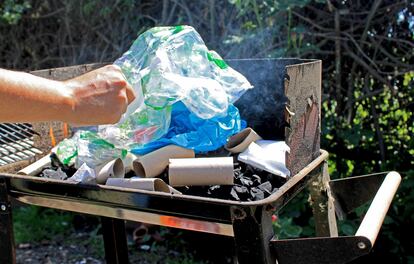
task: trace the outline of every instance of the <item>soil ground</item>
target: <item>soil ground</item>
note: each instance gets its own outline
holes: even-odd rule
[[[169,263],[173,264],[178,263],[194,264],[203,263],[232,263],[233,248],[231,239],[215,236],[190,232],[172,231],[168,229],[169,234],[165,236],[171,238],[171,233],[175,233],[179,235],[168,241],[162,241],[156,242],[149,239],[147,243],[137,244],[133,242],[130,236],[128,238],[130,263],[140,263],[144,264],[163,263]],[[16,245],[16,256],[18,264],[98,264],[105,263],[103,244],[100,234],[84,232],[79,232],[64,236],[57,236],[52,239],[33,243],[24,243]]]

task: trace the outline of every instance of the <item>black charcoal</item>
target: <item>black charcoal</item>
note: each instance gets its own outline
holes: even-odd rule
[[[255,185],[260,185],[261,184],[261,180],[260,176],[256,175],[257,174],[253,174],[252,177],[253,180]]]
[[[238,185],[236,185],[232,188],[239,194],[247,194],[248,192],[248,191],[247,187]]]
[[[233,187],[230,193],[231,198],[233,198],[235,200],[240,201],[239,195],[238,197],[236,190],[235,192],[234,188]]]
[[[266,182],[265,182],[259,185],[258,188],[265,192],[269,194],[271,194],[272,190],[272,186],[270,182],[268,181]]]
[[[253,181],[250,179],[246,177],[240,177],[240,183],[245,186],[251,186],[253,185]]]
[[[261,190],[255,187],[253,187],[252,189],[251,187],[250,193],[254,201],[255,200],[260,200],[264,199],[264,192]]]

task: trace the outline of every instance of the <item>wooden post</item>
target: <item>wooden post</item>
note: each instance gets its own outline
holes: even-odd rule
[[[335,212],[334,201],[330,192],[329,184],[330,176],[329,178],[328,167],[326,160],[319,169],[315,170],[315,175],[309,185],[309,189],[311,197],[311,204],[314,218],[315,222],[316,236],[323,237],[337,237],[338,233]]]

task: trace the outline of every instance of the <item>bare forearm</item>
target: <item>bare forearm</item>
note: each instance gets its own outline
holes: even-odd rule
[[[67,121],[72,113],[72,99],[71,91],[65,87],[64,82],[55,81],[42,78],[27,73],[11,71],[0,69],[0,122],[25,122],[48,121],[56,120]]]
[[[124,78],[119,66],[109,65],[63,82],[41,78],[27,73],[4,70],[0,69],[0,122],[25,122],[48,121],[62,121],[78,125],[92,125],[116,123],[127,108],[127,105],[135,99],[134,93],[131,87]]]

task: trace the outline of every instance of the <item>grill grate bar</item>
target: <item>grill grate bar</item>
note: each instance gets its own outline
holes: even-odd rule
[[[12,133],[7,132],[7,131],[0,127],[1,138],[2,137],[3,137],[9,140],[10,140],[9,143],[13,143],[21,147],[20,149],[16,149],[17,151],[27,149],[31,147],[30,145],[23,145],[19,142],[23,139],[23,140],[27,137],[19,137]]]
[[[8,124],[8,126],[3,124],[0,124],[0,128],[1,127],[7,130],[11,130],[11,131],[16,133],[24,137],[30,137],[37,133],[34,131],[29,127],[22,124]]]
[[[37,134],[32,128],[30,124],[24,123],[20,123],[16,124],[12,123],[4,123],[0,125],[0,166],[16,162],[22,160],[30,159],[36,155],[42,153],[39,149],[35,148],[33,142],[33,135]]]

